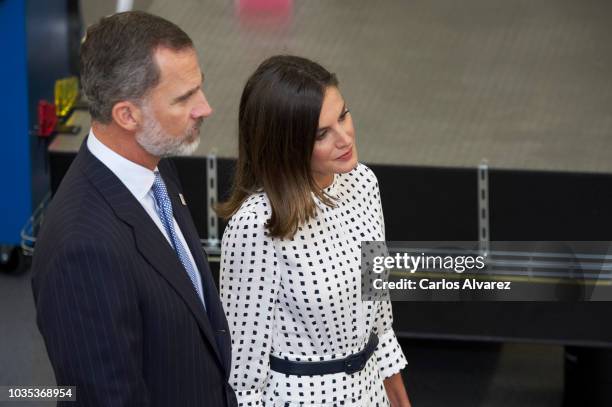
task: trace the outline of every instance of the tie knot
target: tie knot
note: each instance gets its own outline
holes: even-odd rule
[[[155,173],[155,178],[152,187],[153,194],[157,204],[162,212],[171,213],[172,209],[166,186],[159,172],[157,170]]]
[[[159,172],[157,171],[156,171],[154,172],[155,176],[154,181],[152,187],[154,194],[161,194],[162,196],[167,195],[167,192],[165,184]]]

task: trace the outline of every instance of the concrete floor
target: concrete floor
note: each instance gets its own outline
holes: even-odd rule
[[[280,53],[298,54],[317,60],[339,75],[342,90],[355,122],[361,159],[365,162],[380,163],[475,167],[485,157],[494,168],[518,168],[569,171],[612,172],[612,112],[612,23],[612,2],[605,0],[464,0],[386,0],[382,2],[363,0],[341,0],[277,1],[291,6],[286,15],[266,24],[240,9],[239,5],[254,4],[254,0],[136,0],[133,7],[161,15],[177,23],[195,40],[207,78],[205,90],[216,113],[205,123],[199,155],[213,152],[226,157],[235,156],[237,111],[240,93],[247,77],[265,57]],[[81,0],[87,23],[112,11],[112,2]]]
[[[30,272],[18,274],[0,273],[0,386],[26,385],[35,386],[55,385],[55,379],[42,338],[36,325],[34,304],[30,282]],[[0,406],[38,406],[55,405],[52,403],[48,403],[19,401],[14,403],[8,402],[0,402]]]
[[[557,407],[561,406],[563,380],[563,353],[559,346],[467,343],[403,340],[402,344],[410,365],[404,372],[405,381],[415,407]],[[30,272],[19,274],[0,273],[0,366],[0,385],[55,385],[54,377],[42,339],[36,327],[34,306],[30,285]],[[0,402],[0,406],[45,406],[53,403]]]

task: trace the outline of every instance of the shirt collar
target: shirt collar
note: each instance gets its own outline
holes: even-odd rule
[[[87,146],[90,152],[112,171],[127,188],[137,200],[141,201],[151,189],[155,177],[154,172],[121,156],[97,139],[91,128],[87,142]],[[156,167],[154,171],[159,171]]]

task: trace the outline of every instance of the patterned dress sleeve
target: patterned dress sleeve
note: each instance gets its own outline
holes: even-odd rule
[[[274,312],[280,278],[277,265],[276,253],[272,239],[267,236],[263,219],[254,212],[242,212],[236,214],[230,221],[225,230],[222,242],[220,281],[221,298],[231,332],[232,346],[232,370],[230,376],[230,383],[234,389],[240,406],[262,406],[262,395],[268,378],[269,368],[269,356],[271,349]]]

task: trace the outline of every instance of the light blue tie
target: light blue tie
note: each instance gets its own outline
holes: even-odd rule
[[[197,294],[206,309],[201,282],[197,277],[195,268],[190,260],[185,248],[177,236],[174,226],[172,206],[165,184],[159,173],[155,171],[155,179],[152,188],[156,204],[156,209],[163,225],[177,254],[179,259],[186,271],[190,279]]]

